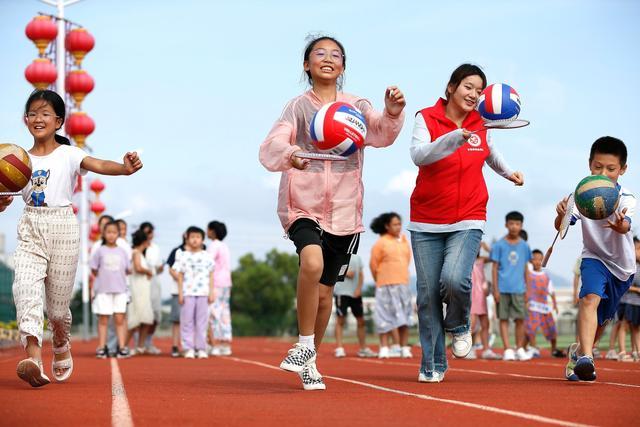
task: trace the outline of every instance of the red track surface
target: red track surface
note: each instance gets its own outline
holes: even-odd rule
[[[318,368],[325,376],[327,391],[304,392],[297,375],[275,369],[290,346],[287,342],[262,338],[235,340],[233,357],[202,360],[171,359],[168,355],[169,342],[160,341],[165,354],[158,356],[142,356],[117,361],[134,425],[201,425],[260,426],[291,425],[318,426],[339,425],[372,427],[383,425],[418,426],[448,424],[505,426],[520,425],[581,424],[610,426],[637,425],[640,414],[636,399],[640,391],[640,364],[605,361],[597,361],[598,382],[594,383],[571,383],[562,379],[564,361],[547,357],[529,362],[517,362],[452,360],[445,382],[438,384],[421,384],[417,382],[419,358],[386,360],[349,358],[336,360],[332,355],[333,345],[323,346],[318,361]],[[95,342],[78,342],[74,344],[75,370],[70,382],[33,389],[15,375],[16,364],[24,355],[17,349],[0,353],[0,426],[38,425],[85,426],[112,424],[112,368],[109,360],[97,360],[94,356]],[[46,373],[50,373],[51,352],[45,351]]]

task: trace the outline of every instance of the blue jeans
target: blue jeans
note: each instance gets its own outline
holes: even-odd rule
[[[477,228],[453,232],[435,233],[411,231],[411,239],[417,275],[417,302],[420,340],[422,348],[421,372],[429,377],[435,372],[444,373],[447,369],[445,338],[445,332],[458,334],[468,331],[471,300],[471,272],[480,247],[483,232]],[[443,303],[447,304],[446,317],[443,317]]]

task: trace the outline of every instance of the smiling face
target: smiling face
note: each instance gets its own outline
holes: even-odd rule
[[[25,117],[25,122],[30,132],[36,140],[46,140],[52,138],[57,130],[62,126],[62,119],[57,116],[51,104],[44,100],[36,100],[30,105]]]
[[[617,183],[618,178],[626,172],[626,165],[622,167],[619,156],[613,154],[595,153],[589,164],[589,167],[592,175],[603,175]]]
[[[482,78],[478,75],[471,75],[464,78],[457,87],[451,85],[447,88],[447,92],[449,95],[449,103],[461,111],[468,113],[475,109],[477,104],[478,99],[482,93],[484,84]]]
[[[336,84],[337,80],[344,71],[344,53],[338,45],[334,41],[327,39],[322,39],[313,45],[309,54],[308,60],[303,61],[303,69],[311,74],[311,78],[314,83],[320,82]]]

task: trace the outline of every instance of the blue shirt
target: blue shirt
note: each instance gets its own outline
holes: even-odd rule
[[[518,243],[512,244],[508,243],[504,237],[492,246],[490,257],[492,261],[498,263],[498,289],[500,293],[508,293],[512,294],[525,293],[526,289],[525,276],[525,271],[527,263],[531,258],[531,251],[529,246],[524,240],[520,239]]]

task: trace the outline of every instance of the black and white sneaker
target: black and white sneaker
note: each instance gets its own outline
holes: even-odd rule
[[[316,351],[300,343],[296,343],[288,352],[287,357],[281,362],[280,367],[281,369],[292,372],[301,373],[306,365],[315,362],[316,358]]]
[[[325,390],[326,388],[322,376],[318,371],[315,363],[311,362],[303,368],[302,372],[299,373],[300,378],[301,378],[304,390]]]
[[[181,355],[178,347],[176,346],[172,346],[171,353],[171,357],[176,358],[180,357]]]
[[[96,349],[96,358],[103,359],[107,358],[108,356],[108,348],[105,346],[101,348]]]
[[[125,346],[126,347],[118,348],[116,355],[116,357],[120,359],[127,358],[131,357],[131,354],[129,348]]]

